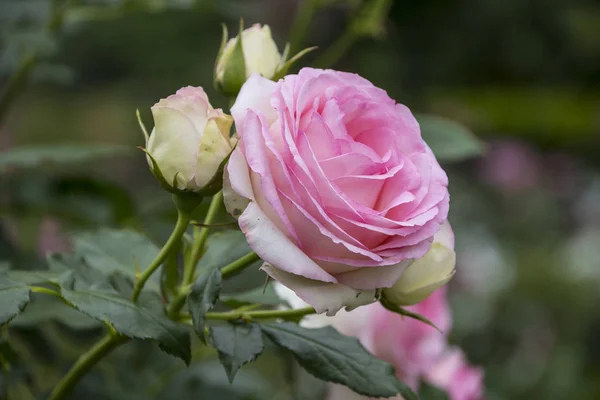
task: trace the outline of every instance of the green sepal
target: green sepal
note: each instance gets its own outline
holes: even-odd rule
[[[141,146],[138,146],[138,149],[142,150],[149,158],[151,163],[150,170],[155,177],[158,181],[161,186],[166,190],[172,193],[178,192],[178,190],[169,184],[164,177],[159,167],[157,162],[147,149]]]
[[[231,53],[225,61],[222,79],[220,81],[215,74],[216,86],[224,95],[231,97],[236,97],[246,80],[246,68],[244,56],[242,39],[243,25],[243,19],[240,19],[240,26],[238,35],[235,39],[234,47]],[[223,52],[221,52],[221,56],[224,56]]]
[[[136,114],[137,120],[141,130],[144,135],[146,143],[147,144],[149,140],[149,135],[144,123],[143,122],[140,114],[139,109],[136,109]]]
[[[291,58],[283,63],[276,72],[274,76],[271,78],[273,81],[277,81],[285,76],[292,65],[305,55],[312,51],[316,50],[318,46],[313,46],[315,47],[310,47],[303,50],[299,52]],[[289,51],[289,43],[284,51],[283,61],[287,58],[287,54]]]
[[[444,332],[438,327],[429,319],[417,313],[412,312],[396,305],[390,302],[386,299],[384,295],[380,299],[380,304],[388,310],[395,313],[417,320],[426,324],[432,327],[437,330],[441,333]]]
[[[140,146],[138,148],[146,153],[152,165],[150,169],[152,173],[158,181],[161,187],[174,195],[174,201],[180,210],[185,211],[191,209],[190,213],[201,203],[203,198],[213,195],[222,189],[222,176],[224,167],[228,160],[231,153],[227,156],[219,166],[218,170],[208,183],[199,191],[180,190],[176,188],[177,180],[177,174],[175,174],[172,184],[169,184],[162,173],[158,164],[152,155],[144,148]]]
[[[222,38],[221,43],[215,62],[215,70],[218,63],[224,51],[226,45],[229,39],[228,34],[228,30],[226,24],[223,23],[221,24],[222,28]],[[215,83],[216,81],[216,75],[215,77]]]

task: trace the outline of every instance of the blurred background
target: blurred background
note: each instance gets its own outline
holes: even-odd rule
[[[472,363],[483,366],[488,399],[600,399],[600,125],[600,3],[593,0],[399,0],[382,2],[381,8],[359,18],[365,0],[88,0],[82,1],[0,0],[0,89],[18,87],[10,105],[0,103],[0,152],[22,146],[85,145],[93,156],[68,164],[40,162],[39,154],[15,169],[5,155],[0,157],[0,258],[23,268],[34,268],[48,251],[68,250],[70,232],[107,226],[142,228],[157,240],[166,238],[173,219],[169,197],[157,186],[136,146],[145,144],[134,114],[138,108],[147,125],[151,125],[150,106],[185,85],[204,86],[214,106],[227,106],[226,100],[214,91],[212,81],[214,61],[220,42],[222,21],[236,34],[238,21],[268,23],[281,50],[289,39],[294,50],[315,45],[320,48],[299,62],[305,65],[324,65],[361,74],[417,113],[437,114],[464,124],[484,143],[484,155],[443,164],[450,175],[451,220],[457,236],[458,271],[450,290],[454,319],[451,341],[461,346]],[[231,388],[211,353],[187,371],[151,371],[144,360],[130,360],[125,350],[112,357],[129,371],[125,374],[107,367],[97,373],[119,382],[109,396],[102,380],[86,379],[79,393],[89,399],[132,398],[135,384],[164,381],[154,389],[161,399],[211,398],[302,398],[302,380],[288,381],[276,362],[268,359],[255,367],[261,382],[250,368]],[[42,328],[24,319],[17,326],[23,348],[20,372],[11,378],[23,390],[17,399],[30,399],[27,387],[46,388],[85,346],[85,335],[94,335],[94,326],[70,324],[58,319]],[[61,156],[60,149],[46,159]],[[105,149],[112,157],[102,158]]]

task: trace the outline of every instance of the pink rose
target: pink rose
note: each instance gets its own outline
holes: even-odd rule
[[[336,71],[305,68],[297,75],[288,75],[276,84],[255,74],[245,83],[232,110],[240,140],[230,159],[225,178],[225,196],[228,210],[239,217],[239,224],[251,247],[265,262],[263,269],[272,277],[287,286],[319,312],[334,314],[343,306],[350,308],[373,302],[376,289],[392,286],[411,262],[423,256],[430,247],[432,238],[446,219],[449,206],[448,179],[421,136],[418,124],[408,108],[389,98],[386,93],[358,75]]]

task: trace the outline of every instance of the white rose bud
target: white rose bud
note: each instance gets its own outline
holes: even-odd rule
[[[230,138],[230,129],[233,121],[232,117],[212,107],[206,94],[201,87],[184,87],[169,97],[161,100],[151,108],[154,119],[155,126],[146,143],[149,165],[154,174],[167,189],[176,192],[195,192],[204,195],[209,195],[219,190],[222,184],[222,169],[225,161],[232,150],[232,144]]]
[[[444,285],[451,279],[455,272],[456,256],[454,249],[454,236],[450,226],[447,222],[436,235],[429,251],[421,258],[413,262],[404,272],[398,281],[390,288],[383,289],[382,294],[385,301],[397,306],[405,306],[417,304],[426,298],[437,289]]]
[[[256,73],[268,79],[275,77],[283,62],[282,56],[279,52],[277,46],[272,37],[270,28],[266,25],[255,24],[251,27],[242,31],[240,35],[228,40],[220,50],[216,65],[215,76],[217,87],[226,95],[236,95],[247,78]],[[224,43],[227,39],[227,31],[224,30]]]

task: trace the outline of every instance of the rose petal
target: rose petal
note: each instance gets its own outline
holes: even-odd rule
[[[231,113],[234,118],[236,126],[238,130],[238,134],[241,138],[244,132],[240,132],[240,128],[244,126],[247,111],[251,109],[256,113],[261,113],[266,119],[269,125],[277,120],[277,114],[270,103],[270,98],[276,87],[276,83],[259,75],[258,73],[254,73],[248,79],[242,87],[234,104],[231,108]]]
[[[338,282],[355,289],[364,290],[372,290],[385,287],[391,287],[400,277],[406,269],[414,261],[409,259],[393,265],[377,267],[361,268],[348,272],[336,275]]]
[[[324,282],[338,282],[335,278],[322,269],[301,250],[287,237],[280,230],[267,216],[256,203],[251,202],[240,217],[239,222],[240,227],[246,236],[249,246],[265,261],[282,270],[311,279]]]
[[[302,276],[286,272],[271,265],[264,263],[261,269],[274,279],[291,289],[304,301],[314,307],[317,313],[321,313],[326,312],[328,316],[333,316],[343,307],[349,310],[357,307],[375,302],[375,291],[357,291],[341,284],[327,283],[322,281],[312,280]]]

